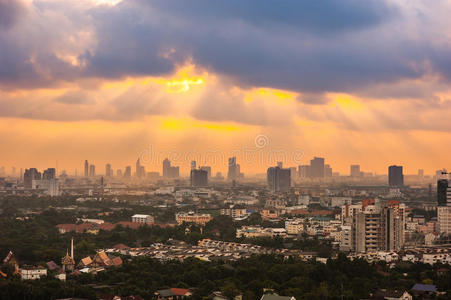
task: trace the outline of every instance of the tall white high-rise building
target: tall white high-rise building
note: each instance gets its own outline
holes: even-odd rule
[[[438,229],[440,234],[451,235],[451,206],[438,206],[437,209],[438,225]]]

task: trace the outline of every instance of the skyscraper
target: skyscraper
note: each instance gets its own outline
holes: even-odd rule
[[[310,177],[313,178],[324,178],[324,173],[325,169],[324,162],[324,158],[314,157],[314,159],[310,161]]]
[[[196,161],[191,161],[191,170],[197,169],[196,168]]]
[[[351,249],[356,252],[396,251],[400,250],[404,244],[404,223],[403,210],[389,205],[385,205],[379,208],[358,212],[353,217],[352,222]]]
[[[31,189],[33,180],[40,180],[41,178],[41,173],[35,168],[29,168],[31,169],[26,169],[24,175],[24,187],[27,189]]]
[[[393,166],[389,166],[388,171],[389,186],[391,186],[400,187],[404,185],[403,168],[404,167],[400,166],[392,165]]]
[[[140,178],[144,178],[145,176],[145,167],[141,165],[139,157],[136,162],[136,168],[135,173],[136,177]]]
[[[167,157],[163,162],[163,177],[166,178],[178,178],[179,176],[179,167],[177,166],[171,166],[171,163],[169,159]]]
[[[441,179],[437,181],[437,202],[438,206],[451,206],[451,188],[448,180],[446,179]]]
[[[90,177],[94,177],[96,176],[95,165],[90,165],[89,168],[89,175]]]
[[[105,176],[107,177],[111,177],[113,174],[111,167],[111,164],[107,163],[109,164],[106,164],[105,169]]]
[[[308,165],[299,165],[298,170],[300,179],[301,178],[309,178],[310,176],[310,166]]]
[[[238,178],[239,174],[239,173],[236,161],[236,157],[230,157],[228,160],[228,174],[227,176],[228,180],[235,180]]]
[[[291,167],[289,168],[290,170],[290,176],[292,180],[296,180],[296,179],[298,176],[297,172],[296,167]]]
[[[89,165],[88,160],[85,160],[84,167],[84,176],[87,177],[89,176]]]
[[[131,166],[126,166],[124,173],[124,177],[129,178],[131,177]]]
[[[326,164],[324,167],[324,177],[332,177],[332,169],[329,164]]]
[[[451,206],[438,206],[437,209],[437,213],[438,227],[439,233],[447,235],[451,235]]]
[[[162,173],[164,178],[169,178],[170,169],[171,165],[171,163],[168,158],[167,158],[163,160],[163,168]]]
[[[191,186],[194,187],[200,187],[207,186],[208,184],[208,172],[204,170],[198,169],[192,169],[190,173],[190,178]]]
[[[361,177],[360,165],[351,165],[350,168],[350,176],[353,177]]]
[[[421,180],[424,176],[424,170],[422,169],[418,169],[418,176]]]
[[[285,169],[278,167],[270,167],[267,171],[267,181],[268,187],[271,191],[276,192],[285,192],[289,190],[291,186],[291,170],[289,169]]]
[[[209,166],[201,166],[200,169],[206,171],[207,171],[208,175],[208,179],[211,179],[211,167]]]
[[[43,174],[42,179],[46,180],[55,179],[56,177],[56,172],[55,168],[49,168],[43,172]]]
[[[171,166],[170,171],[170,178],[178,178],[180,176],[179,173],[180,169],[179,171],[179,166]]]

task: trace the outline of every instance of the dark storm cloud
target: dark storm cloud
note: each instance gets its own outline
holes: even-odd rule
[[[406,24],[411,22],[421,25],[429,16],[409,20],[400,7],[387,0],[326,0],[320,1],[302,0],[206,0],[186,1],[164,0],[124,0],[116,6],[102,5],[86,8],[86,2],[36,1],[31,5],[42,18],[38,21],[25,18],[22,22],[38,22],[32,27],[42,28],[40,21],[46,23],[44,12],[56,19],[55,26],[63,19],[62,29],[67,27],[67,36],[82,26],[93,33],[96,42],[77,53],[80,65],[71,65],[57,55],[59,45],[56,41],[66,36],[59,26],[36,32],[29,42],[18,41],[17,37],[24,35],[19,29],[13,34],[7,35],[0,33],[0,59],[0,86],[33,87],[86,78],[123,78],[128,76],[169,74],[189,59],[201,67],[225,76],[241,87],[258,86],[292,90],[308,95],[298,99],[308,103],[323,100],[317,96],[327,92],[356,92],[372,86],[395,83],[401,80],[418,79],[431,72],[440,74],[443,78],[451,78],[447,44],[424,47],[430,42],[427,35],[412,39],[408,33],[410,29]],[[11,11],[11,1],[0,0]]]
[[[86,74],[103,77],[118,77],[137,74],[151,75],[168,73],[178,64],[191,57],[199,65],[218,73],[230,76],[240,86],[264,86],[316,93],[331,91],[352,91],[355,87],[377,82],[391,82],[403,78],[416,78],[422,75],[422,71],[412,67],[413,56],[407,50],[401,60],[396,43],[391,43],[393,36],[387,36],[377,29],[398,14],[398,10],[384,1],[329,0],[325,1],[260,1],[221,1],[211,0],[187,1],[155,0],[151,1],[137,0],[126,0],[114,7],[99,7],[92,11],[99,40],[97,50],[84,56],[88,66]]]
[[[24,13],[25,9],[24,5],[21,0],[0,0],[0,30],[4,29],[8,29],[14,25],[20,18],[23,13]]]
[[[183,18],[190,18],[197,22],[201,21],[214,22],[218,20],[239,20],[260,27],[279,27],[285,29],[290,26],[298,30],[318,32],[329,34],[348,30],[352,31],[376,25],[390,18],[397,13],[396,7],[388,6],[385,1],[375,0],[326,0],[320,1],[308,0],[304,1],[284,0],[263,0],[253,1],[231,0],[226,1],[220,0],[198,0],[194,1],[160,0],[147,1],[143,0],[136,0],[142,4],[149,3],[153,7],[172,15]]]
[[[8,89],[21,88],[39,88],[54,85],[62,81],[71,80],[77,77],[78,70],[66,62],[61,60],[53,53],[42,52],[38,53],[29,48],[24,47],[19,43],[0,34],[0,63],[0,88]]]
[[[98,45],[95,51],[91,52],[87,52],[80,58],[87,63],[86,75],[113,78],[131,75],[157,75],[169,73],[174,70],[176,61],[172,57],[168,57],[167,54],[173,44],[167,44],[165,36],[170,33],[165,30],[168,25],[162,22],[155,21],[156,17],[148,6],[132,0],[114,7],[102,6],[91,11],[98,40]]]

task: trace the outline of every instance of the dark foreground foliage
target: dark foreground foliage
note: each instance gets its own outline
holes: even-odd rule
[[[201,299],[218,290],[230,297],[242,293],[244,300],[257,299],[263,294],[263,289],[271,288],[280,294],[294,296],[298,299],[359,299],[368,297],[370,293],[380,288],[409,290],[415,282],[431,282],[438,285],[441,291],[451,291],[451,272],[438,276],[436,270],[444,266],[433,266],[407,263],[391,269],[383,263],[370,264],[362,260],[349,261],[343,254],[325,264],[314,262],[305,262],[295,258],[287,259],[276,256],[264,255],[234,262],[206,262],[195,259],[189,259],[183,262],[176,261],[164,262],[146,258],[125,259],[124,265],[119,268],[112,268],[95,276],[86,274],[70,278],[65,283],[49,277],[38,281],[22,282],[18,278],[0,279],[0,299],[52,299],[70,297],[83,297],[94,299],[102,294],[132,295],[137,293],[147,299],[152,299],[155,290],[171,287],[196,287],[193,299]]]

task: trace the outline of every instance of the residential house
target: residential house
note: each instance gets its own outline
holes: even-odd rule
[[[437,292],[437,288],[435,285],[423,284],[415,284],[412,288],[411,290],[413,294],[413,296],[418,297],[431,296],[436,294]]]
[[[155,292],[155,296],[156,296],[158,300],[169,300],[184,299],[193,295],[189,289],[175,288],[171,288],[169,289],[159,290]]]
[[[296,298],[292,296],[280,296],[276,294],[265,294],[259,299],[262,300],[296,300]]]

